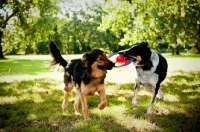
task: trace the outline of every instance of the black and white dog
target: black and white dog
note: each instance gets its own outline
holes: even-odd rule
[[[137,75],[136,74],[135,81],[136,83],[134,87],[134,93],[132,101],[132,104],[135,106],[139,105],[138,104],[136,99],[137,97],[137,93],[140,85],[142,85],[145,87],[149,87],[153,89],[153,94],[151,99],[150,104],[147,111],[147,114],[151,114],[153,106],[156,96],[160,99],[163,99],[163,95],[161,90],[160,89],[160,85],[162,81],[166,78],[168,65],[166,60],[161,54],[154,50],[149,48],[147,42],[143,42],[136,44],[131,47],[128,49],[120,51],[118,53],[123,56],[127,59],[133,58],[135,59],[134,63]]]

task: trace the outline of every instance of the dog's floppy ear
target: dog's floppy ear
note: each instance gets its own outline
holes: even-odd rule
[[[143,43],[142,41],[139,45],[143,47],[148,47],[148,42],[143,41]]]
[[[86,67],[88,66],[89,60],[89,53],[85,53],[82,57],[82,60]]]

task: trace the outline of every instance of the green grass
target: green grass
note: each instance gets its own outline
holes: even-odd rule
[[[41,72],[39,71],[45,72],[49,72],[49,68],[50,69],[48,62],[50,61],[38,60],[24,60],[18,59],[20,60],[7,59],[9,60],[0,60],[0,70],[1,76],[3,73],[3,75],[7,74],[5,75],[11,74],[9,75],[22,74],[37,74]]]
[[[172,75],[169,75],[162,85],[164,96],[164,101],[156,100],[153,111],[153,113],[150,117],[146,113],[149,102],[151,97],[151,93],[141,88],[138,94],[139,107],[134,107],[131,105],[131,101],[133,93],[133,82],[128,83],[111,82],[108,78],[106,81],[108,106],[102,111],[97,108],[97,106],[100,100],[98,96],[91,97],[87,97],[90,116],[92,120],[85,121],[82,116],[75,116],[73,108],[73,104],[75,97],[75,93],[71,92],[69,99],[69,104],[67,110],[63,111],[61,107],[63,96],[63,92],[60,87],[62,80],[62,72],[57,73],[51,72],[52,68],[48,67],[49,58],[44,60],[39,59],[10,58],[6,60],[0,60],[0,119],[0,131],[5,132],[13,131],[28,132],[46,132],[50,131],[73,132],[126,132],[148,131],[153,132],[159,131],[168,132],[178,132],[176,131],[184,132],[193,131],[191,132],[199,131],[200,127],[200,70],[187,72],[182,69],[181,70],[177,69],[176,73]],[[25,74],[30,74],[30,78],[18,79],[11,81],[5,81],[4,77],[17,76],[19,78]],[[107,74],[113,74],[110,76],[118,76],[120,70],[128,69],[125,67],[116,69]],[[13,68],[9,73],[1,69],[6,66]],[[26,64],[31,62],[35,68],[31,68]],[[124,76],[124,80],[129,76],[128,74]],[[46,72],[48,76],[41,76],[45,74]],[[58,78],[53,75],[58,74]],[[181,65],[180,62],[177,64]],[[25,69],[23,70],[19,71],[21,69]]]

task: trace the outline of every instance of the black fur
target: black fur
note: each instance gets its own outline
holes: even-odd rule
[[[59,64],[63,66],[65,70],[64,79],[65,84],[66,82],[71,81],[71,75],[73,78],[73,80],[76,86],[77,83],[80,87],[81,80],[82,81],[86,84],[88,84],[91,80],[95,79],[94,78],[90,76],[91,68],[90,66],[95,62],[99,54],[103,55],[104,52],[98,49],[91,50],[91,51],[84,54],[82,58],[78,59],[73,59],[69,62],[66,61],[61,55],[59,50],[53,41],[50,41],[49,44],[49,50],[53,58],[54,58],[52,62],[51,61],[51,65],[54,65]],[[99,69],[106,69],[111,70],[114,65],[114,63],[110,62],[109,66],[107,67],[102,66],[98,66]],[[103,76],[101,83],[104,83],[104,80],[106,76]],[[67,77],[66,75],[67,72]]]
[[[105,108],[107,103],[106,98],[105,88],[104,81],[107,71],[107,70],[111,70],[114,65],[114,63],[107,58],[106,54],[102,51],[98,49],[95,49],[88,52],[83,55],[82,58],[78,59],[73,59],[69,62],[65,61],[61,55],[59,50],[53,41],[49,41],[49,50],[53,58],[54,58],[51,64],[54,65],[58,64],[63,66],[64,70],[65,68],[64,75],[64,97],[62,105],[62,108],[65,109],[67,108],[68,100],[68,96],[69,92],[73,89],[74,85],[76,88],[76,97],[74,102],[74,106],[75,114],[77,115],[81,115],[81,114],[78,109],[79,101],[81,101],[82,107],[82,111],[85,119],[89,119],[88,108],[87,104],[86,95],[94,95],[95,92],[98,92],[100,97],[101,101],[97,107],[101,110]]]
[[[136,82],[134,89],[134,91],[133,104],[137,103],[136,101],[136,97],[137,91],[140,85],[140,84],[153,87],[153,93],[151,101],[151,105],[153,105],[155,98],[158,92],[160,87],[160,83],[166,78],[168,65],[166,60],[161,54],[156,51],[149,48],[147,42],[142,42],[132,46],[128,49],[120,51],[119,50],[119,54],[123,55],[126,58],[124,59],[134,58],[135,60],[134,65],[135,63],[137,75]],[[152,108],[150,108],[151,106],[149,107],[150,113]]]

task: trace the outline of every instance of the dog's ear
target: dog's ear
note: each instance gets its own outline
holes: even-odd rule
[[[139,45],[143,47],[148,47],[148,42],[143,41],[143,43],[142,41]]]
[[[89,60],[89,53],[85,53],[82,57],[82,60],[86,67],[88,66]]]

